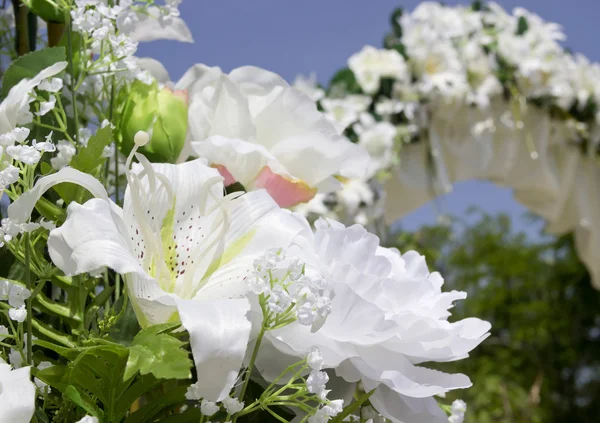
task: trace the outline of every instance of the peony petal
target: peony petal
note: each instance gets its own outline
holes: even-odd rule
[[[219,165],[215,165],[212,167],[216,168],[224,179],[224,183],[225,187],[229,186],[235,183],[236,181],[235,179],[227,169],[225,166]]]
[[[206,87],[217,81],[223,73],[219,67],[210,67],[203,64],[196,64],[189,68],[175,85],[175,89],[182,90],[187,90],[190,98],[196,94],[202,93],[202,90]]]
[[[398,394],[384,385],[380,385],[375,392],[370,398],[370,402],[378,412],[395,423],[448,423],[448,416],[442,411],[437,402],[433,397],[425,398],[410,398]]]
[[[262,168],[270,164],[275,166],[280,171],[286,172],[278,163],[276,158],[261,145],[248,142],[238,139],[233,139],[215,135],[201,142],[192,142],[192,147],[197,155],[201,158],[208,160],[211,165],[224,167],[234,180],[240,183],[246,187],[256,178]]]
[[[212,135],[250,140],[255,138],[256,132],[250,113],[247,100],[242,94],[239,89],[227,76],[223,74],[209,86],[202,86],[198,83],[194,84],[195,93],[190,93],[190,102],[188,114],[189,118],[189,132],[192,141],[203,141]]]
[[[407,359],[403,355],[390,352],[386,355],[382,355],[382,350],[378,348],[373,349],[367,348],[361,348],[359,357],[349,359],[362,376],[363,380],[369,379],[373,381],[371,386],[366,386],[366,390],[371,390],[380,384],[384,384],[397,393],[414,398],[424,398],[445,393],[453,389],[469,388],[472,384],[468,377],[462,374],[450,374],[422,367],[415,366]],[[345,376],[338,371],[338,375]]]
[[[257,189],[264,188],[280,207],[291,207],[298,204],[308,202],[315,196],[317,189],[311,188],[301,180],[293,180],[289,179],[284,176],[273,173],[269,167],[264,167],[253,182],[252,186]]]
[[[225,300],[197,301],[178,300],[177,305],[183,326],[190,333],[190,341],[199,380],[197,384],[198,391],[202,398],[211,401],[219,401],[227,397],[234,385],[240,371],[249,340],[251,325],[246,315],[250,309],[250,305],[247,299],[229,299]]]

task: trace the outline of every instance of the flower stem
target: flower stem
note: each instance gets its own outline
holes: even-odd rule
[[[243,402],[249,383],[251,375],[257,356],[259,349],[261,343],[265,333],[265,329],[264,325],[262,325],[255,344],[250,361],[246,370],[242,387],[239,397],[239,401]],[[238,416],[237,414],[233,417],[232,423],[236,423]]]
[[[67,42],[67,52],[68,56],[69,72],[71,76],[71,87],[70,87],[73,112],[74,126],[74,133],[76,138],[79,143],[80,141],[78,124],[78,114],[76,100],[76,94],[73,88],[75,84],[75,75],[73,54],[72,47],[72,23],[70,14],[67,11],[65,14]]]
[[[27,363],[32,366],[32,304],[33,298],[31,295],[26,301],[27,316],[26,319],[27,341]],[[26,288],[31,292],[33,292],[31,277],[30,262],[30,246],[29,233],[24,234],[25,248],[25,278]]]

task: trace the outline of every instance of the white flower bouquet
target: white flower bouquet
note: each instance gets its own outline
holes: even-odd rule
[[[190,42],[190,31],[179,16],[177,0],[158,6],[154,1],[30,0],[21,2],[2,37],[16,36],[13,61],[3,71],[0,112],[0,182],[6,203],[0,229],[2,256],[0,283],[0,423],[53,422],[336,422],[347,421],[438,422],[462,420],[465,404],[443,405],[443,393],[471,386],[468,376],[429,369],[426,363],[462,360],[489,335],[490,324],[475,318],[449,322],[453,302],[467,298],[465,292],[442,292],[443,276],[429,270],[422,255],[381,247],[379,239],[360,225],[348,226],[323,216],[312,226],[302,214],[286,209],[339,190],[354,177],[360,182],[389,161],[372,146],[396,131],[391,124],[362,120],[355,130],[363,139],[357,145],[342,135],[344,128],[321,113],[313,100],[271,72],[247,66],[225,74],[219,68],[195,65],[176,83],[158,61],[134,57],[138,42],[161,38]],[[399,54],[372,52],[374,61],[390,62],[377,75],[361,74],[361,83],[376,91],[380,76],[404,77],[406,64]],[[48,47],[35,50],[23,42],[32,31],[30,12],[48,24],[41,37]],[[364,108],[357,98],[354,113]],[[396,103],[380,106],[396,111]]]

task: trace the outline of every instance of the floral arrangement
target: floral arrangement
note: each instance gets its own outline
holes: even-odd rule
[[[341,189],[350,178],[363,180],[374,173],[376,156],[343,136],[344,127],[331,121],[311,99],[270,71],[246,66],[226,74],[216,67],[196,65],[175,83],[158,61],[134,57],[138,42],[161,38],[190,42],[192,35],[178,13],[179,0],[166,1],[30,0],[15,3],[14,20],[2,34],[15,42],[2,78],[0,113],[0,182],[6,201],[0,232],[2,259],[0,285],[0,422],[291,422],[426,422],[463,421],[466,405],[460,401],[444,405],[445,392],[471,386],[468,376],[430,369],[426,365],[463,359],[489,335],[490,323],[474,318],[449,322],[453,302],[467,298],[464,292],[443,292],[443,276],[429,270],[422,255],[381,247],[379,238],[358,224],[349,226],[323,216],[312,225],[302,214],[286,209]],[[41,34],[34,31],[40,18]]]
[[[372,159],[366,178],[348,183],[341,192],[334,195],[321,194],[298,210],[309,217],[324,215],[381,229],[384,213],[390,222],[444,193],[451,191],[453,182],[474,179],[485,179],[513,189],[515,199],[547,221],[547,230],[554,234],[575,233],[578,254],[590,272],[595,286],[600,287],[600,208],[600,196],[595,188],[600,172],[597,161],[600,115],[600,65],[590,62],[581,54],[572,54],[559,43],[566,38],[559,25],[547,22],[525,9],[517,8],[510,15],[497,4],[478,1],[471,6],[445,6],[437,2],[423,2],[410,14],[397,9],[391,17],[392,30],[385,38],[383,50],[368,45],[348,59],[348,66],[334,75],[327,92],[316,85],[315,79],[299,78],[295,86],[312,97],[329,118],[347,128],[345,135],[368,151]]]

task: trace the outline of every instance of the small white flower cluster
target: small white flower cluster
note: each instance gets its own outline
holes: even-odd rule
[[[14,164],[29,166],[34,166],[39,163],[44,153],[51,153],[58,151],[57,156],[50,159],[53,168],[57,170],[68,164],[77,151],[70,141],[61,140],[56,144],[52,141],[53,131],[46,136],[44,141],[39,142],[34,139],[29,142],[30,128],[18,126],[8,132],[0,135],[0,160],[4,169],[0,171],[0,189],[4,189],[10,185],[18,181],[20,170]],[[33,115],[30,110],[34,100],[39,102],[38,110],[35,115],[42,116],[53,110],[56,105],[56,97],[52,94],[60,91],[63,86],[63,80],[52,76],[39,82],[26,97],[22,102],[17,123],[22,124],[30,124],[33,120]],[[45,97],[36,96],[34,89],[48,93],[50,99],[45,101]]]
[[[312,370],[306,380],[306,384],[308,392],[316,395],[325,404],[317,410],[315,414],[308,418],[308,423],[324,423],[330,420],[330,418],[335,416],[342,412],[344,400],[340,399],[331,401],[326,400],[327,394],[331,391],[326,389],[326,385],[329,380],[327,373],[322,371],[323,361],[323,356],[317,347],[312,347],[307,357],[307,363]]]
[[[108,74],[112,73],[127,80],[138,79],[147,84],[152,83],[153,79],[149,72],[140,69],[134,56],[139,43],[131,38],[139,22],[149,19],[156,19],[161,27],[165,28],[171,25],[174,19],[179,17],[180,13],[178,7],[182,0],[167,0],[163,6],[158,7],[152,2],[134,2],[134,0],[122,0],[117,4],[109,6],[103,0],[75,0],[76,8],[71,11],[75,30],[89,37],[92,41],[89,47],[89,53],[100,56],[95,64],[91,58],[87,65],[88,69],[94,71],[94,75],[87,76],[77,91],[97,95],[103,93],[104,82],[100,73]]]
[[[305,275],[304,266],[297,258],[287,257],[283,249],[270,249],[262,256],[254,261],[254,272],[248,283],[251,290],[265,300],[268,310],[275,315],[285,315],[293,312],[295,318],[303,325],[312,325],[318,317],[324,318],[330,313],[331,301],[327,285],[322,275]]]
[[[13,283],[7,280],[0,280],[0,301],[4,301],[8,300],[9,305],[12,307],[9,311],[9,318],[18,322],[23,322],[27,316],[27,312],[25,306],[25,302],[31,295],[31,291],[23,286]]]
[[[341,190],[333,193],[317,193],[315,197],[307,203],[301,204],[295,207],[295,211],[305,216],[309,221],[313,222],[322,217],[335,220],[350,226],[354,224],[359,224],[366,227],[372,232],[378,233],[377,225],[381,221],[384,212],[385,194],[381,185],[377,180],[366,181],[358,179],[352,179],[344,182]]]
[[[78,88],[77,92],[89,94],[99,99],[106,97],[104,86],[103,76],[110,74],[129,80],[138,77],[142,80],[148,80],[149,75],[139,69],[136,61],[133,56],[137,50],[138,43],[129,36],[139,19],[143,14],[138,15],[132,7],[133,0],[123,0],[112,7],[100,0],[76,0],[75,7],[71,12],[74,30],[92,39],[91,44],[85,46],[88,50],[86,55],[90,58],[85,65],[88,71],[95,75],[86,76]],[[67,80],[69,87],[71,81]]]
[[[0,247],[3,247],[5,243],[12,241],[14,237],[19,234],[31,232],[40,228],[41,227],[48,230],[53,230],[56,226],[53,222],[42,220],[39,222],[29,222],[16,224],[8,218],[5,218],[0,221]]]
[[[202,416],[210,417],[220,411],[222,406],[226,413],[230,416],[240,412],[244,409],[244,402],[239,401],[237,398],[229,397],[224,398],[220,403],[206,400],[207,399],[201,399],[201,395],[198,395],[196,383],[191,385],[186,392],[186,399],[197,401],[201,401],[199,405]]]
[[[465,415],[467,409],[467,405],[464,401],[460,400],[456,400],[452,403],[451,410],[451,414],[449,418],[449,423],[463,423]]]
[[[385,50],[379,49],[369,46],[365,46],[362,51],[350,57],[347,64],[354,74],[358,83],[366,94],[374,94],[380,89],[381,78],[390,78],[399,81],[410,82],[410,75],[408,66],[403,56],[397,50]]]

